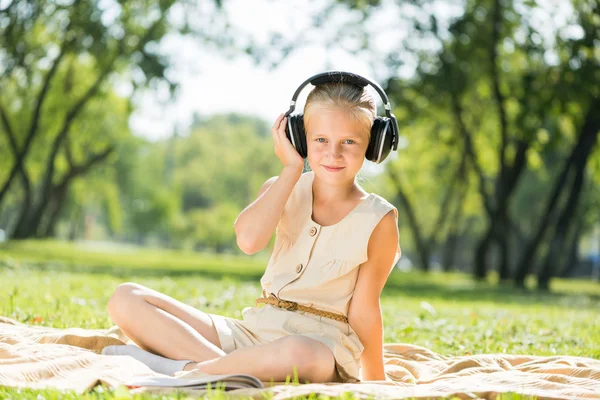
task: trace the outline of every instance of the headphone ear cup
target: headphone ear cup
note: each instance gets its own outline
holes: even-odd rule
[[[286,126],[286,136],[288,139],[296,149],[302,158],[307,158],[307,151],[306,136],[304,128],[303,114],[298,114],[296,115],[288,115],[288,123]]]
[[[365,158],[370,161],[375,162],[377,155],[376,149],[378,149],[378,145],[380,141],[381,117],[376,117],[371,128],[370,137],[369,143],[365,154]]]
[[[365,156],[368,160],[379,164],[387,157],[390,151],[393,137],[393,133],[390,119],[387,117],[376,117],[371,129],[371,136]]]

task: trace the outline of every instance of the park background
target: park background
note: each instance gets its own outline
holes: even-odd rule
[[[303,1],[133,0],[0,0],[0,278],[0,313],[23,322],[56,326],[106,327],[111,325],[105,310],[106,301],[118,283],[133,279],[207,311],[236,316],[260,294],[258,283],[274,242],[257,254],[246,255],[237,248],[233,221],[254,200],[262,183],[282,169],[274,153],[270,129],[277,116],[288,109],[293,91],[308,77],[326,70],[344,70],[366,75],[379,83],[388,94],[401,131],[400,147],[378,166],[366,160],[358,181],[365,190],[379,194],[399,208],[400,242],[403,254],[384,291],[385,340],[417,343],[449,355],[489,351],[600,356],[599,328],[600,254],[600,6],[594,0],[380,1],[375,0]],[[297,111],[302,108],[310,86],[303,91]],[[371,88],[382,116],[382,101]]]

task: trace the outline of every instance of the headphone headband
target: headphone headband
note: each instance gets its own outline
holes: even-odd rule
[[[398,137],[398,128],[396,118],[391,112],[391,106],[388,97],[380,85],[373,81],[354,73],[342,71],[328,71],[314,75],[303,82],[296,90],[290,103],[290,108],[285,114],[285,116],[289,116],[295,109],[296,101],[303,88],[310,83],[315,86],[326,83],[347,83],[357,85],[363,87],[370,85],[377,91],[383,101],[386,116],[392,120],[392,128],[395,132],[395,136]],[[396,140],[392,145],[394,150],[396,150],[398,145]]]

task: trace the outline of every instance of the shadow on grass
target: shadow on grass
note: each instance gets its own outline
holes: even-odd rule
[[[459,279],[446,279],[444,275],[433,278],[421,275],[410,274],[394,271],[390,277],[383,291],[382,297],[414,297],[425,300],[442,300],[447,303],[453,301],[467,303],[489,302],[497,304],[516,305],[550,305],[568,308],[578,307],[591,308],[600,306],[600,295],[588,293],[544,292],[526,289],[517,289],[511,285],[503,284],[496,285],[489,283],[473,281],[466,277]]]
[[[184,268],[166,268],[122,267],[111,265],[92,265],[73,264],[57,262],[29,262],[23,263],[18,267],[14,267],[0,261],[0,270],[10,269],[14,271],[25,270],[32,270],[48,272],[56,272],[79,273],[105,275],[126,279],[134,276],[155,277],[201,277],[216,280],[221,280],[226,278],[236,280],[242,282],[258,282],[262,276],[263,272],[250,268],[246,270],[240,269],[231,269],[221,268],[220,270],[200,268],[196,269]]]
[[[487,302],[503,305],[550,305],[568,308],[578,307],[589,308],[600,306],[600,295],[588,293],[579,294],[559,292],[544,292],[517,289],[508,285],[497,285],[481,282],[475,282],[467,276],[447,275],[427,275],[420,273],[404,273],[394,270],[383,289],[382,298],[414,297],[421,300],[470,303]],[[216,280],[230,279],[241,282],[258,283],[264,271],[250,265],[248,269],[238,268],[216,267],[180,268],[167,268],[121,267],[113,265],[87,265],[53,261],[43,262],[22,262],[16,267],[0,260],[0,271],[4,269],[19,270],[34,270],[48,272],[56,271],[60,272],[108,275],[130,281],[132,277],[170,277],[174,278],[199,277]]]

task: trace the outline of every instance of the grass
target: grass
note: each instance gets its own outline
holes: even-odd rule
[[[29,324],[59,327],[106,328],[112,325],[105,308],[108,299],[117,285],[126,281],[134,281],[160,291],[206,312],[240,318],[243,307],[252,305],[261,292],[259,281],[266,264],[264,256],[241,257],[133,249],[95,249],[81,245],[56,242],[11,242],[0,247],[0,314]],[[504,353],[546,355],[563,354],[600,358],[600,283],[585,281],[554,281],[551,293],[522,291],[489,283],[475,283],[466,275],[433,273],[427,275],[417,272],[405,273],[393,271],[382,295],[386,342],[403,342],[417,344],[448,356],[483,353]],[[77,398],[77,395],[51,390],[33,390],[0,388],[0,398]],[[130,398],[186,398],[176,395],[131,395],[123,390],[114,392],[100,388],[83,398],[105,399]],[[523,399],[528,397],[505,393],[504,399]],[[222,398],[223,393],[214,392],[209,398]]]

